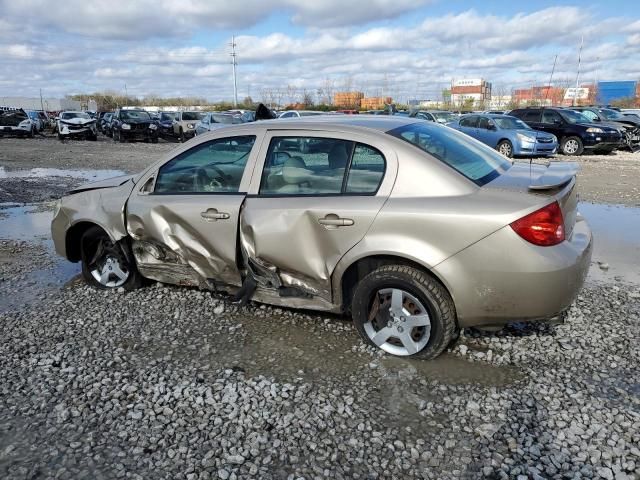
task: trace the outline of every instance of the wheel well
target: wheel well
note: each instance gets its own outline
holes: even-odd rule
[[[505,141],[510,142],[508,143],[513,144],[510,139],[506,138],[501,138],[497,143],[497,145],[501,145],[499,144]]]
[[[67,230],[65,241],[66,256],[70,261],[75,262],[80,261],[82,257],[81,248],[81,241],[82,237],[87,230],[92,227],[96,227],[103,228],[96,224],[91,222],[79,222]]]
[[[401,265],[415,268],[425,273],[440,283],[445,290],[450,293],[446,286],[442,281],[427,268],[420,264],[411,260],[402,257],[390,255],[378,255],[362,258],[358,260],[349,266],[342,276],[341,282],[342,292],[342,302],[344,311],[350,311],[353,293],[355,287],[358,282],[367,275],[378,268],[385,265]]]

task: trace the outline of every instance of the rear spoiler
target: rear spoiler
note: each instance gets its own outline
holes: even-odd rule
[[[547,169],[542,175],[532,180],[529,186],[529,190],[547,190],[562,187],[572,180],[580,169],[579,165],[575,162],[553,162],[548,164]]]

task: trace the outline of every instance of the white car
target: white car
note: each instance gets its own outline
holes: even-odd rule
[[[0,135],[15,135],[23,137],[28,136],[33,137],[37,131],[37,125],[28,115],[23,109],[18,109],[7,107],[0,107]]]
[[[96,119],[85,112],[79,111],[63,111],[57,118],[57,123],[58,139],[63,140],[66,138],[72,138],[83,137],[86,139],[94,141],[97,140],[97,132]]]
[[[297,118],[311,116],[322,115],[326,115],[327,112],[316,111],[300,110],[289,110],[279,114],[278,118]]]

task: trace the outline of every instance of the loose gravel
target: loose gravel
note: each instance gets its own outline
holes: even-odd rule
[[[295,478],[599,478],[626,479],[640,476],[640,406],[638,385],[640,290],[628,287],[592,286],[585,289],[571,310],[566,326],[518,326],[494,335],[466,331],[453,350],[435,363],[385,357],[363,345],[346,319],[254,305],[242,310],[206,292],[157,285],[132,292],[102,292],[80,284],[65,289],[57,299],[49,298],[36,307],[0,313],[0,475],[4,478]],[[469,379],[468,371],[479,373]]]

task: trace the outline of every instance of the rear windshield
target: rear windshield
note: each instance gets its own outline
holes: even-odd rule
[[[484,185],[502,174],[511,167],[511,162],[503,156],[492,149],[466,135],[451,128],[433,123],[420,122],[403,126],[387,132],[389,134],[410,143],[431,155],[457,171],[473,182],[480,186]]]

